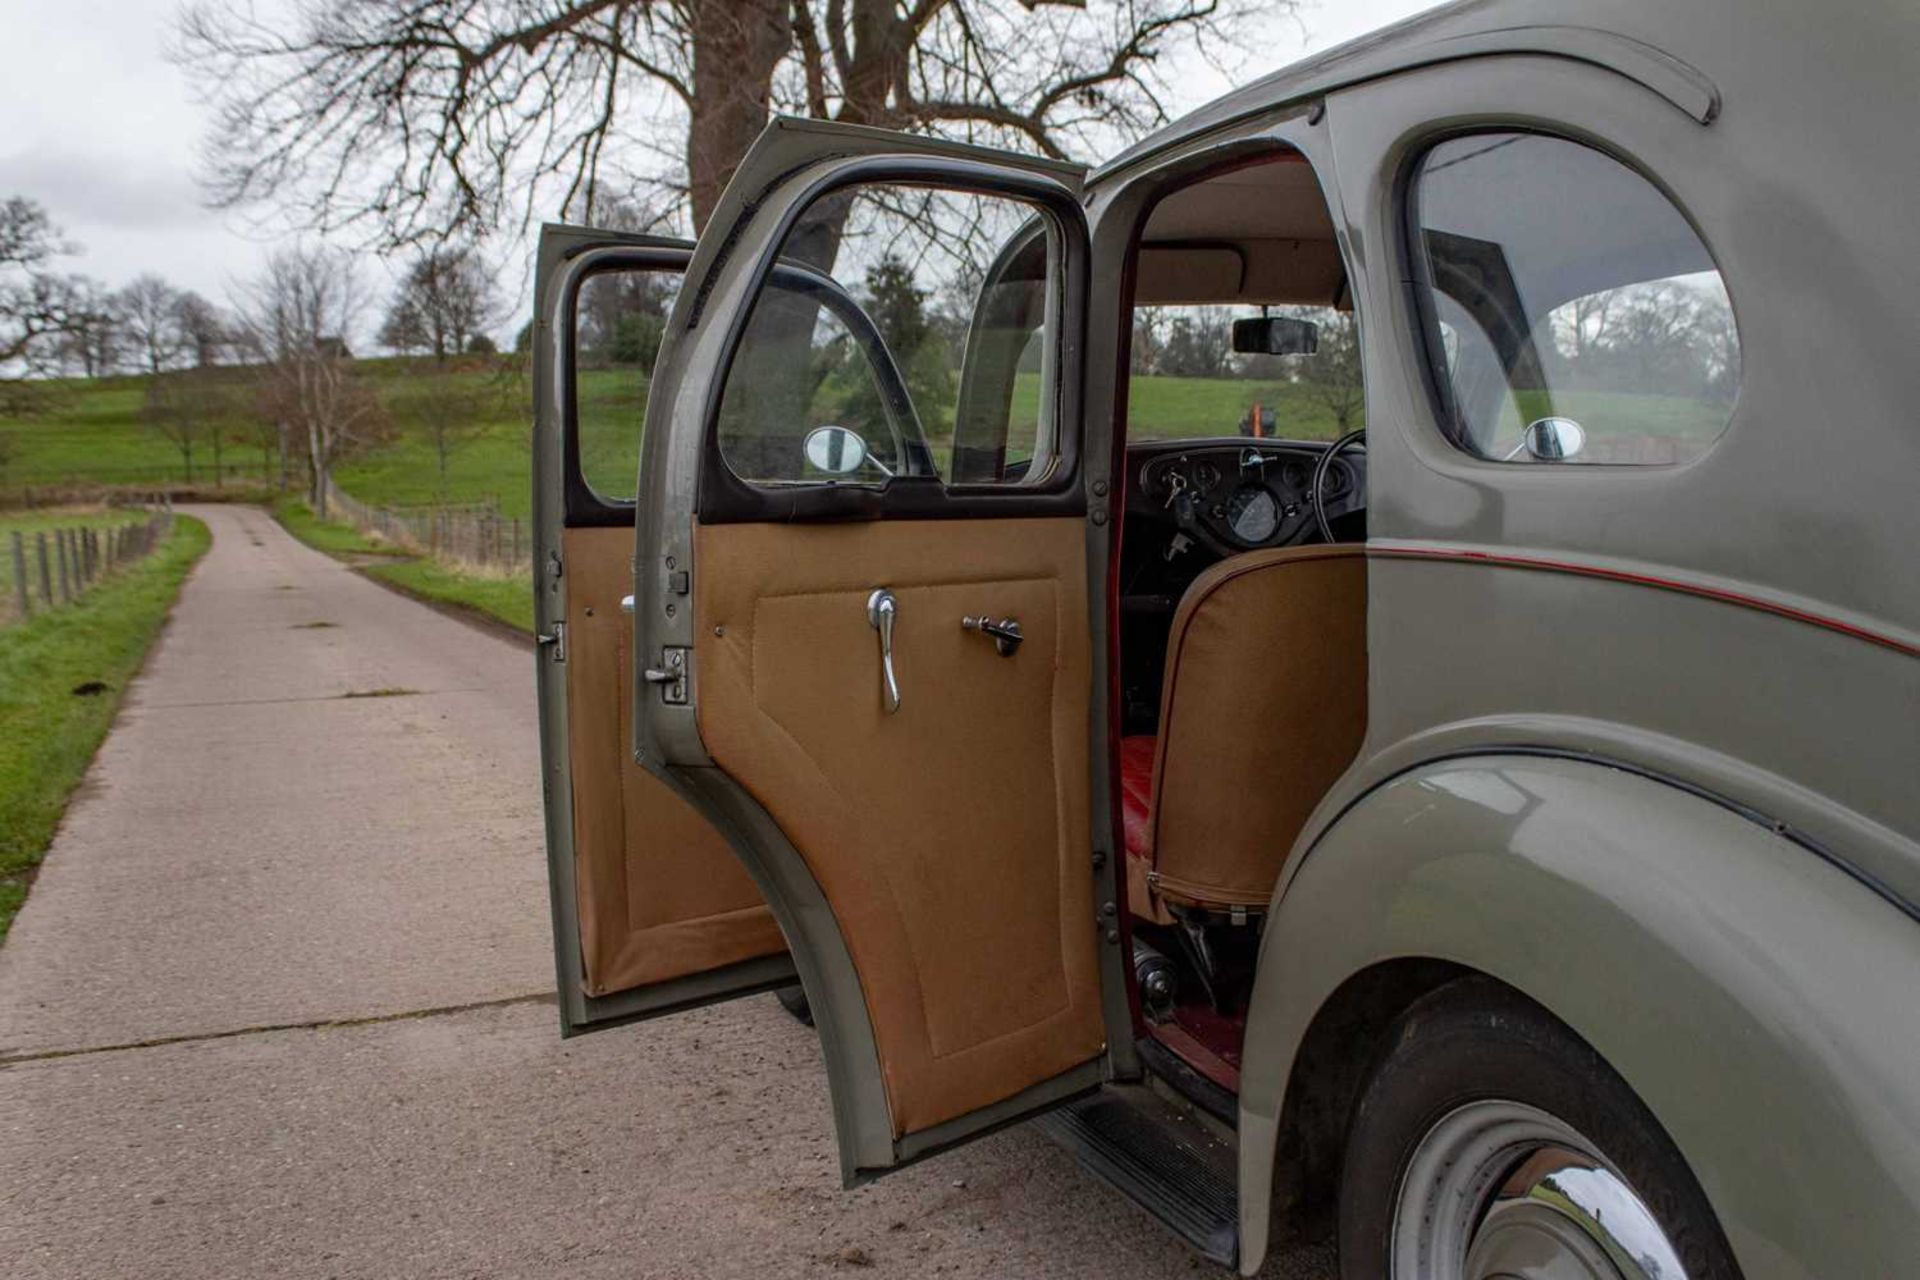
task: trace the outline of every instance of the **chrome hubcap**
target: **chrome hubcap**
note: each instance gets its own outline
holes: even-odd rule
[[[1688,1280],[1678,1256],[1643,1199],[1589,1140],[1550,1114],[1512,1101],[1471,1102],[1440,1119],[1421,1141],[1404,1175],[1397,1197],[1391,1242],[1392,1280]]]

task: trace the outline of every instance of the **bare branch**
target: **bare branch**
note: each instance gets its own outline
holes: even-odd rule
[[[1165,55],[1176,48],[1211,60],[1225,55],[1252,13],[1292,14],[1297,0],[289,0],[290,14],[260,17],[249,0],[196,0],[179,17],[174,54],[208,90],[214,121],[205,145],[202,176],[211,200],[228,206],[270,203],[297,226],[354,231],[382,247],[481,238],[506,226],[598,209],[609,197],[679,197],[700,221],[773,110],[928,132],[1063,157],[1082,156],[1165,120],[1169,93]]]

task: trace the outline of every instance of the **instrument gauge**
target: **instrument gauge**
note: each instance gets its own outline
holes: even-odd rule
[[[1254,485],[1244,485],[1235,491],[1227,506],[1226,517],[1228,526],[1236,539],[1248,545],[1263,543],[1275,535],[1278,529],[1281,515],[1278,501],[1266,487]]]

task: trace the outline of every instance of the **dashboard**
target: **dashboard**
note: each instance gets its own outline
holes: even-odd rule
[[[1248,551],[1318,541],[1312,507],[1312,476],[1327,447],[1325,443],[1228,437],[1136,444],[1127,449],[1127,492],[1120,559],[1119,626],[1123,733],[1135,734],[1156,732],[1170,621],[1187,587],[1210,564]],[[1328,468],[1327,514],[1339,538],[1364,538],[1365,451],[1351,450],[1336,456]]]
[[[1129,448],[1128,517],[1170,524],[1190,539],[1204,543],[1216,556],[1303,541],[1312,534],[1312,474],[1326,446],[1299,442],[1245,440],[1163,442]],[[1363,502],[1365,454],[1348,451],[1333,460],[1325,485],[1329,520],[1348,513]]]

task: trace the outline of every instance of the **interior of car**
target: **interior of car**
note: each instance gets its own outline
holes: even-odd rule
[[[1366,723],[1365,460],[1357,337],[1335,229],[1311,167],[1291,152],[1199,176],[1162,196],[1146,215],[1136,249],[1118,593],[1118,784],[1134,972],[1147,1061],[1229,1115],[1263,915],[1286,855],[1314,807],[1357,754]]]

